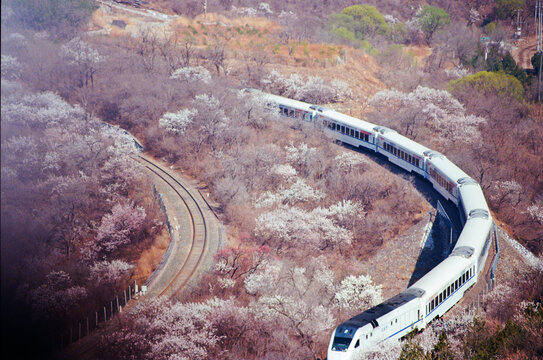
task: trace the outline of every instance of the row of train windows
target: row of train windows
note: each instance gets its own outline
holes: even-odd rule
[[[323,125],[334,131],[337,131],[345,135],[353,137],[362,140],[366,142],[369,142],[369,134],[352,129],[347,127],[343,125],[337,124],[333,122],[325,120],[323,120]]]
[[[419,165],[420,163],[420,159],[402,150],[397,148],[394,146],[390,144],[385,142],[384,145],[384,149],[405,161],[406,161],[416,166],[416,167],[420,167]]]
[[[296,118],[296,111],[293,109],[288,108],[284,107],[280,107],[280,111],[282,116],[290,117],[292,118]]]
[[[426,307],[426,312],[427,316],[430,313],[460,287],[465,283],[472,277],[474,273],[475,267],[473,266],[452,283],[433,299],[430,302]]]
[[[453,186],[452,186],[450,182],[446,179],[432,167],[428,165],[428,171],[431,177],[436,181],[445,189],[450,193],[452,193]]]

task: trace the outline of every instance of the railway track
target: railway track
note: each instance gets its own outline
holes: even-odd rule
[[[139,155],[132,157],[153,176],[161,180],[162,185],[159,191],[173,193],[179,201],[171,202],[166,205],[170,214],[176,214],[170,221],[171,228],[172,242],[155,278],[150,282],[148,295],[174,297],[178,295],[196,275],[201,266],[209,247],[210,225],[202,208],[203,206],[196,196],[191,193],[188,188],[167,169]]]

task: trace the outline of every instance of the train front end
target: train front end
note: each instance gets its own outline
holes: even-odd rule
[[[354,343],[353,338],[355,338],[357,328],[349,326],[342,324],[336,328],[331,337],[328,349],[327,360],[345,360],[353,358],[354,348]]]

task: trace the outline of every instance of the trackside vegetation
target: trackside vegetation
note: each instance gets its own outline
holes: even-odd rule
[[[450,81],[448,89],[451,93],[456,94],[468,92],[470,90],[475,90],[483,93],[492,94],[501,97],[509,97],[522,102],[524,97],[524,89],[521,82],[516,78],[503,72],[495,72],[481,71],[472,75],[469,75],[457,80]]]

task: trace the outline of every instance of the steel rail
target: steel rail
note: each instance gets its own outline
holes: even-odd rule
[[[173,293],[172,297],[178,294],[192,278],[199,267],[204,256],[207,244],[207,223],[203,212],[196,199],[185,186],[169,173],[156,164],[140,155],[135,159],[168,184],[180,198],[184,204],[190,218],[192,235],[188,255],[181,267],[159,296],[165,295],[173,286],[182,274],[189,272],[187,277],[183,281]],[[203,233],[201,238],[202,244],[202,250],[199,254],[195,254],[195,246],[199,240],[197,232],[197,220],[201,219],[203,227]],[[181,194],[177,186],[183,190],[190,199],[196,208],[198,214],[195,214],[188,202]],[[197,256],[196,263],[190,268],[192,262]],[[195,219],[195,215],[200,218]]]

